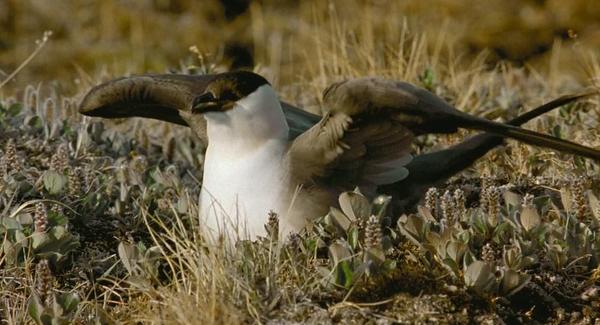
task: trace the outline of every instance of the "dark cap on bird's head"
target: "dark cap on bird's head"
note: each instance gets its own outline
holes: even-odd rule
[[[270,83],[263,77],[255,73],[247,71],[237,71],[218,74],[208,85],[204,93],[194,98],[192,105],[192,113],[200,113],[231,110],[234,106],[235,102],[249,95],[255,91],[261,86],[266,85]]]
[[[269,84],[267,80],[260,75],[247,71],[238,71],[218,74],[196,75],[183,75],[173,74],[132,76],[109,81],[93,87],[85,96],[79,106],[79,112],[84,115],[108,118],[118,118],[138,116],[158,119],[183,125],[187,125],[180,115],[182,111],[187,112],[194,111],[200,113],[208,111],[224,111],[233,107],[234,102],[250,94],[262,85]]]

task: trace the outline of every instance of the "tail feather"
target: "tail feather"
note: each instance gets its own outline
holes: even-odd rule
[[[572,102],[576,100],[598,94],[598,91],[593,90],[560,97],[524,114],[519,116],[507,124],[503,124],[465,114],[461,116],[461,127],[476,129],[506,137],[515,139],[531,145],[545,147],[557,150],[561,152],[569,153],[582,156],[596,160],[600,160],[600,151],[595,149],[577,144],[566,140],[540,133],[518,127],[516,126],[526,122],[535,117],[545,113],[565,104]]]
[[[582,156],[596,160],[600,160],[600,151],[595,149],[583,146],[566,140],[540,133],[510,125],[497,123],[492,121],[477,118],[473,118],[467,127],[484,131],[515,139],[531,145],[545,147],[557,150],[561,152],[569,153]]]
[[[393,207],[396,215],[400,215],[413,207],[422,197],[425,191],[430,187],[443,182],[453,175],[466,168],[489,151],[502,143],[504,137],[486,133],[481,133],[465,140],[460,143],[443,150],[422,154],[415,157],[406,167],[409,171],[408,177],[396,183],[379,187],[379,191],[398,198]],[[584,92],[576,94],[563,96],[527,112],[509,121],[508,124],[517,126],[523,124],[540,115],[576,100],[598,94],[598,92]]]
[[[517,126],[525,123],[536,117],[548,112],[556,108],[575,101],[584,98],[600,94],[595,90],[593,91],[586,91],[574,94],[564,95],[549,102],[518,116],[512,120],[507,123],[509,124]]]

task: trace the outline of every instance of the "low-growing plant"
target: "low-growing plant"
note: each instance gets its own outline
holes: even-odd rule
[[[332,207],[327,215],[322,218],[314,225],[320,240],[327,246],[332,266],[332,271],[327,273],[330,277],[331,283],[348,289],[362,280],[364,276],[373,276],[380,275],[395,268],[396,261],[386,257],[392,249],[392,237],[396,236],[394,232],[390,227],[391,219],[386,213],[391,198],[387,196],[378,196],[371,202],[357,189],[351,192],[345,192],[340,195],[339,200],[340,209]]]
[[[555,206],[547,196],[526,196],[525,201],[518,194],[503,189],[504,206],[493,207],[489,205],[501,203],[497,198],[487,204],[487,212],[478,207],[466,210],[457,223],[450,223],[437,213],[435,217],[427,207],[419,207],[419,214],[404,215],[398,222],[399,231],[420,249],[424,259],[431,263],[436,263],[444,268],[460,283],[477,294],[495,297],[510,297],[527,288],[535,275],[547,272],[584,276],[598,267],[598,261],[594,257],[600,249],[598,238],[588,225],[579,221],[575,216]],[[589,196],[591,201],[596,201],[595,196],[590,191]]]

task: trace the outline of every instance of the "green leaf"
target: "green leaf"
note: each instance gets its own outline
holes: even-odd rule
[[[62,308],[65,313],[70,313],[76,310],[78,305],[79,304],[81,300],[78,294],[74,293],[64,293],[56,297],[58,303]]]
[[[564,208],[567,212],[571,212],[572,210],[572,201],[573,201],[571,193],[568,189],[564,188],[561,188],[560,192],[561,194],[561,200]]]
[[[519,291],[528,284],[531,278],[530,275],[521,273],[514,270],[509,269],[504,272],[503,277],[500,284],[500,294],[506,296],[511,296]]]
[[[552,200],[551,200],[550,196],[546,195],[542,195],[544,196],[538,196],[533,199],[533,204],[537,210],[541,215],[545,215],[547,212],[551,207]]]
[[[42,117],[36,116],[38,115],[34,115],[29,118],[26,118],[24,122],[25,122],[26,125],[34,129],[40,129],[42,128],[44,124],[41,118]]]
[[[504,265],[510,269],[518,270],[520,268],[522,260],[522,255],[519,248],[517,247],[511,247],[505,246],[504,249],[503,255],[503,259]]]
[[[386,260],[384,263],[384,268],[389,271],[395,270],[397,267],[397,262],[394,260]]]
[[[426,232],[425,224],[422,218],[415,215],[401,216],[398,221],[398,227],[401,233],[414,243],[415,245],[422,246],[426,238]]]
[[[455,275],[459,275],[460,273],[459,265],[451,258],[447,258],[449,257],[442,259],[443,265],[444,266]]]
[[[49,170],[44,173],[43,178],[44,187],[50,194],[54,195],[62,193],[66,186],[68,179],[63,175],[53,170]]]
[[[49,211],[48,214],[48,222],[53,226],[65,226],[68,222],[68,218],[62,214],[60,214],[54,211]]]
[[[522,197],[518,194],[511,191],[504,191],[503,195],[505,202],[508,206],[516,207],[520,206],[522,201]]]
[[[369,202],[366,197],[359,192],[354,191],[352,192],[346,192],[342,193],[339,197],[339,203],[341,209],[348,218],[353,221],[362,218],[368,218],[370,215],[371,207]]]
[[[561,246],[557,244],[546,244],[546,255],[549,259],[553,268],[557,271],[562,269],[566,264],[568,260],[567,254]]]
[[[120,242],[118,246],[118,254],[122,264],[127,270],[131,275],[136,274],[137,261],[139,261],[141,257],[139,250],[139,248],[135,245],[123,242]]]
[[[147,248],[143,242],[141,241],[140,241],[134,246],[136,246],[142,254],[144,252],[148,249]]]
[[[378,266],[382,264],[385,260],[385,255],[382,249],[374,247],[370,247],[372,248],[366,248],[364,251],[364,261],[366,262],[370,262]]]
[[[2,221],[2,225],[8,230],[23,230],[23,228],[17,219],[9,217],[2,217],[4,218],[0,219]]]
[[[492,237],[493,241],[500,244],[501,243],[507,242],[513,235],[512,229],[513,230],[514,229],[512,225],[512,221],[510,224],[508,221],[508,219],[504,219],[504,221],[499,223],[493,230],[492,235]]]
[[[34,250],[36,250],[50,242],[50,237],[48,233],[47,233],[36,232],[31,235],[32,241],[32,246]]]
[[[349,229],[352,223],[351,219],[348,216],[338,209],[334,207],[331,207],[329,212],[326,217],[330,224],[334,226],[340,233],[340,235],[345,235]]]
[[[65,238],[71,234],[66,230],[67,229],[63,226],[55,226],[48,232],[56,239],[61,240]]]
[[[425,219],[425,221],[435,223],[436,221],[429,208],[419,205],[417,208],[419,215]]]
[[[483,293],[489,290],[494,281],[495,281],[491,266],[483,261],[475,261],[470,264],[464,274],[464,281],[466,286],[475,290],[476,292]]]
[[[23,107],[21,103],[14,103],[8,108],[7,112],[9,116],[13,117],[19,114],[21,111]]]
[[[40,258],[48,258],[53,263],[59,262],[67,255],[79,247],[79,238],[70,233],[63,226],[56,226],[46,233],[36,233],[32,234],[33,243],[35,254]]]
[[[423,86],[425,88],[431,91],[434,87],[435,79],[435,75],[432,69],[431,68],[427,68],[418,76],[419,80]]]
[[[552,129],[552,134],[553,136],[558,138],[562,138],[561,126],[558,124],[556,124]]]
[[[463,256],[467,249],[467,247],[465,243],[459,241],[453,240],[454,241],[449,241],[446,246],[446,256],[450,258],[454,261],[456,265],[462,264],[462,260]]]
[[[7,260],[7,264],[12,265],[16,264],[17,258],[17,250],[16,245],[13,245],[10,241],[6,240],[4,242],[3,240],[2,248]]]
[[[28,302],[28,308],[27,308],[29,316],[38,324],[43,324],[41,319],[42,313],[42,312],[44,308],[40,301],[39,297],[37,295],[33,294],[30,298]]]
[[[343,276],[343,280],[341,283],[346,289],[350,288],[354,282],[354,272],[353,272],[349,261],[343,261],[337,266],[341,269]]]
[[[33,218],[31,214],[32,213],[19,213],[16,217],[16,218],[21,225],[29,225],[33,224]]]
[[[28,246],[28,237],[20,230],[16,230],[15,233],[15,239],[18,244],[25,247]]]
[[[469,265],[476,261],[476,258],[470,250],[467,250],[464,255],[463,260],[463,269],[467,269]]]
[[[352,252],[350,248],[346,242],[339,240],[336,241],[329,246],[329,252],[335,266],[345,260],[351,259],[352,255]]]
[[[22,230],[23,228],[21,224],[14,218],[9,217],[5,217],[1,219],[2,223],[7,230]]]
[[[531,206],[525,206],[522,210],[520,216],[520,220],[521,224],[525,230],[525,231],[529,232],[530,231],[534,228],[540,225],[541,219],[535,207]]]

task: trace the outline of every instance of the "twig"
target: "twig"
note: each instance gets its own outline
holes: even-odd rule
[[[36,43],[37,47],[10,75],[0,83],[0,89],[5,85],[17,75],[28,63],[32,61],[35,56],[39,53],[48,41],[51,35],[52,35],[52,31],[48,30],[49,31],[45,31],[41,40],[37,40]]]

